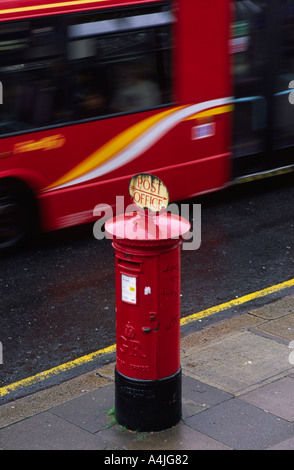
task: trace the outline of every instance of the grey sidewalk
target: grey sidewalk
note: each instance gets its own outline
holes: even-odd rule
[[[290,342],[294,340],[294,296],[288,296],[252,311],[212,325],[199,332],[183,337],[181,343],[181,361],[183,372],[182,398],[183,406],[183,419],[174,427],[165,431],[150,433],[132,432],[122,428],[113,418],[114,396],[114,363],[108,366],[64,383],[7,404],[0,407],[0,449],[22,449],[77,450],[81,449],[116,450],[132,451],[141,450],[164,450],[175,451],[184,450],[275,449],[294,450],[294,365],[294,349],[289,348]]]

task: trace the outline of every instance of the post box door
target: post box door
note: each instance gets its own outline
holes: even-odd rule
[[[116,300],[117,311],[116,316],[117,346],[117,368],[120,373],[129,377],[146,380],[156,380],[158,377],[158,347],[159,333],[158,300],[157,283],[158,269],[157,271],[158,260],[153,257],[147,257],[141,260],[128,258],[125,261],[120,255],[117,259]]]

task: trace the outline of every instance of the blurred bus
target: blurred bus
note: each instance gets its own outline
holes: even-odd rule
[[[2,0],[0,7],[0,77],[2,96],[0,107],[0,251],[6,251],[23,241],[32,230],[50,231],[94,221],[93,209],[101,202],[115,207],[116,195],[124,195],[128,203],[128,182],[135,173],[149,172],[162,179],[169,190],[171,201],[177,201],[225,187],[232,179],[290,169],[293,165],[294,123],[294,107],[291,103],[291,87],[294,83],[294,0],[221,0],[207,1],[185,0],[62,0],[56,1]]]

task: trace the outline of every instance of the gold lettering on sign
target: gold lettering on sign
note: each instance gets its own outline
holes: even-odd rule
[[[143,173],[134,176],[131,180],[129,184],[129,193],[132,198],[133,202],[139,207],[143,209],[148,209],[152,212],[159,212],[163,209],[167,207],[169,203],[169,196],[168,191],[166,187],[159,178],[147,173]]]

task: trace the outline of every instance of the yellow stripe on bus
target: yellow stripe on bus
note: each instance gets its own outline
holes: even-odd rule
[[[210,109],[197,113],[192,116],[190,116],[184,120],[189,120],[198,119],[206,117],[212,117],[220,114],[224,114],[230,112],[231,112],[234,110],[234,106],[232,105],[228,105],[224,106],[221,106],[217,108],[214,108]]]
[[[107,142],[101,147],[96,150],[84,160],[59,179],[44,189],[44,190],[48,190],[64,184],[79,177],[104,163],[112,158],[129,145],[139,136],[155,124],[161,121],[165,117],[173,113],[177,110],[182,108],[181,106],[175,108],[169,109],[154,115],[133,125],[120,133]]]
[[[19,13],[23,12],[38,11],[42,10],[58,8],[83,5],[99,3],[103,2],[107,2],[109,0],[73,0],[71,1],[65,2],[53,3],[41,5],[37,5],[25,7],[9,8],[11,9],[0,10],[0,15],[6,14]]]
[[[61,187],[77,179],[82,177],[118,155],[121,152],[134,142],[147,131],[154,127],[156,130],[156,125],[161,123],[168,116],[184,108],[188,108],[188,106],[184,106],[174,107],[149,117],[137,123],[118,134],[95,151],[84,160],[65,174],[42,190],[46,191]],[[184,122],[186,120],[218,115],[231,112],[233,108],[232,105],[225,105],[199,112],[187,118],[184,118]]]

